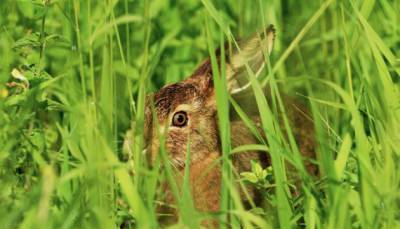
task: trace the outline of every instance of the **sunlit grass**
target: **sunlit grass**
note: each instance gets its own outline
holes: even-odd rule
[[[188,76],[203,59],[211,55],[216,90],[221,141],[223,178],[221,211],[215,214],[201,214],[193,209],[186,179],[182,194],[176,186],[173,191],[178,200],[177,207],[182,216],[177,226],[199,227],[203,219],[216,219],[222,226],[267,227],[347,228],[352,227],[375,228],[395,228],[400,226],[400,175],[399,171],[400,141],[400,33],[399,22],[400,2],[396,0],[308,1],[281,0],[239,1],[127,1],[78,1],[21,1],[5,0],[0,7],[0,228],[51,228],[102,227],[153,228],[158,226],[155,199],[160,194],[156,184],[163,178],[173,184],[173,169],[168,166],[168,153],[161,147],[159,159],[153,167],[148,167],[143,151],[143,129],[145,95],[168,83],[178,81]],[[233,47],[240,37],[247,37],[273,23],[277,30],[276,44],[271,56],[266,58],[267,67],[258,80],[248,68],[248,79],[255,98],[253,102],[259,113],[263,132],[259,132],[245,112],[228,94],[223,70],[218,68],[213,50],[228,40]],[[272,159],[273,186],[265,195],[265,204],[260,208],[247,211],[240,201],[239,188],[243,183],[236,185],[241,175],[232,170],[230,156],[251,149],[268,151]],[[284,93],[302,101],[310,108],[318,144],[316,162],[321,176],[314,178],[306,172],[288,120]],[[234,110],[260,140],[260,144],[232,148],[228,114]],[[122,141],[135,121],[134,144],[130,153],[122,152]],[[301,180],[298,197],[291,192],[291,173],[298,174]],[[286,131],[281,129],[280,118]],[[270,94],[264,95],[265,87]],[[262,137],[267,136],[268,145]]]

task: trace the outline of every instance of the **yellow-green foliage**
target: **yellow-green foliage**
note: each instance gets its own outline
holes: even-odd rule
[[[221,211],[218,215],[190,214],[191,204],[178,205],[183,214],[178,226],[198,227],[203,218],[212,217],[220,221],[220,225],[269,227],[346,228],[400,228],[400,36],[400,0],[322,0],[318,1],[278,0],[82,0],[1,0],[0,7],[0,228],[118,228],[154,228],[158,226],[154,201],[160,176],[157,168],[147,168],[142,150],[144,96],[168,83],[176,82],[188,76],[202,60],[209,56],[212,49],[233,38],[245,37],[272,23],[277,28],[276,45],[268,61],[268,68],[258,81],[251,72],[249,78],[261,116],[263,128],[270,136],[280,140],[267,146],[252,145],[231,149],[229,128],[220,131],[226,179],[223,186]],[[317,160],[321,175],[317,180],[311,178],[298,163],[301,159],[293,141],[272,128],[273,117],[282,110],[282,91],[304,101],[311,108],[318,142]],[[247,149],[271,150],[273,169],[264,170],[254,163],[255,171],[241,174],[264,192],[265,207],[248,210],[243,209],[231,181],[237,179],[228,166],[230,152],[239,153]],[[291,161],[303,182],[296,197],[289,192],[282,160]],[[217,101],[223,112],[219,116],[221,126],[228,126],[228,98],[223,87],[227,82],[220,81],[217,90]],[[132,120],[136,120],[134,155],[125,155],[122,150],[123,138]],[[262,86],[270,87],[272,101],[267,101],[262,93]],[[234,102],[234,109],[241,109]]]

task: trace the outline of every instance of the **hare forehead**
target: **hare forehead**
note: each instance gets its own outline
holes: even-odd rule
[[[162,88],[161,90],[154,94],[153,100],[155,109],[158,116],[161,121],[167,118],[171,112],[173,112],[181,107],[190,110],[195,109],[201,106],[201,102],[203,99],[198,91],[194,85],[186,83],[176,83]]]

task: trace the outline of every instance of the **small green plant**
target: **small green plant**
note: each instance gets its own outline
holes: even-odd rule
[[[244,172],[240,173],[241,176],[243,180],[255,186],[259,189],[267,190],[273,187],[273,182],[272,167],[270,166],[266,168],[262,168],[262,167],[259,162],[252,161],[251,164],[251,168],[252,170],[248,172]]]

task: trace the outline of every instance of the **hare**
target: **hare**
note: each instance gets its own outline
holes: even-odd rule
[[[189,165],[189,183],[195,208],[200,211],[211,212],[218,211],[220,206],[221,166],[217,161],[222,155],[218,128],[217,111],[212,68],[210,59],[206,59],[191,76],[180,82],[165,86],[155,93],[148,95],[146,99],[144,136],[146,144],[147,154],[150,164],[159,156],[160,140],[160,134],[165,136],[165,148],[175,170],[175,176],[178,186],[182,184],[185,167]],[[272,50],[275,34],[272,24],[262,33],[258,33],[248,39],[238,43],[240,51],[235,48],[233,52],[226,51],[226,74],[229,93],[234,94],[240,99],[240,93],[249,85],[245,83],[246,75],[246,64],[258,75],[264,67],[265,55],[269,55]],[[284,101],[293,127],[293,131],[301,152],[307,157],[314,157],[313,123],[306,117],[309,111],[300,103],[288,97]],[[271,164],[266,152],[245,152],[233,156],[232,161],[235,168],[238,172],[251,170],[251,160],[257,161],[264,166]],[[231,130],[232,148],[246,144],[258,144],[257,140],[243,122],[232,117],[231,124]],[[167,184],[160,184],[166,195],[163,201],[169,204],[176,203]],[[188,144],[190,148],[190,164],[186,165],[186,156]],[[127,149],[133,143],[129,136],[124,144]],[[260,127],[259,119],[256,115],[252,117],[256,125]],[[160,208],[161,213],[165,213],[166,208]],[[308,167],[312,170],[312,165],[306,161]],[[251,190],[253,198],[257,198],[256,194]],[[177,213],[173,212],[175,218]],[[218,58],[219,52],[216,52]]]

